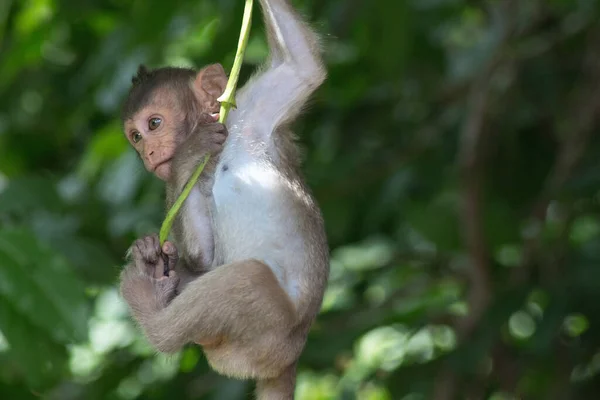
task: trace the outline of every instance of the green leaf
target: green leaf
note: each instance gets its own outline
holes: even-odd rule
[[[51,250],[41,245],[32,233],[22,229],[13,229],[0,231],[0,282],[0,296],[33,325],[44,331],[55,340],[64,344],[87,339],[88,306],[83,284],[78,280],[64,258],[58,255]]]
[[[18,367],[20,375],[31,385],[38,390],[50,385],[60,376],[67,361],[67,355],[65,347],[55,341],[45,332],[41,330],[30,321],[41,316],[35,309],[32,314],[25,315],[15,307],[15,303],[0,295],[0,330],[9,344],[9,355]]]
[[[34,210],[50,210],[57,211],[62,208],[62,201],[55,188],[54,182],[50,179],[39,176],[31,175],[33,176],[24,176],[9,180],[8,184],[4,190],[0,191],[0,213],[15,212],[21,214],[25,213],[29,214]]]
[[[50,237],[44,240],[50,244],[53,249],[60,252],[77,271],[84,280],[94,282],[108,284],[114,283],[114,279],[118,274],[117,262],[104,244],[78,236],[62,236],[58,237]]]
[[[413,204],[407,211],[407,218],[415,230],[426,239],[434,243],[439,250],[451,250],[459,248],[462,239],[460,235],[459,212],[459,199],[453,193],[443,193],[428,204]]]

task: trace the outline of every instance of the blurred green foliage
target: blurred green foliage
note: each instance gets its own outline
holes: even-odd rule
[[[321,33],[330,76],[295,129],[306,151],[305,174],[323,209],[332,253],[330,285],[299,368],[297,399],[593,399],[600,391],[600,178],[598,125],[600,99],[600,6],[596,0],[376,0],[298,0],[293,2]],[[251,399],[252,383],[229,380],[210,371],[200,350],[191,346],[173,358],[155,354],[130,320],[115,288],[125,250],[136,237],[158,230],[164,213],[162,185],[146,173],[119,130],[118,109],[138,63],[200,66],[215,60],[231,67],[244,3],[238,0],[82,0],[4,0],[0,2],[0,388],[1,399]],[[264,59],[267,51],[258,11],[242,73],[243,82]]]

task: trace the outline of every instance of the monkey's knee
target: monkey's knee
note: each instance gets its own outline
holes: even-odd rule
[[[279,327],[284,326],[291,327],[297,323],[297,318],[296,307],[287,293],[281,285],[275,274],[270,267],[263,262],[255,259],[248,259],[239,267],[245,271],[248,284],[251,285],[251,292],[255,293],[259,287],[262,305],[263,304],[263,316],[272,320],[276,320]],[[264,323],[260,324],[264,327]]]

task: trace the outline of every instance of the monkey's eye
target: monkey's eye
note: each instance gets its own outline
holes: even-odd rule
[[[142,138],[142,136],[138,131],[134,131],[132,135],[132,140],[134,143],[138,143]]]
[[[150,130],[153,130],[157,129],[160,125],[162,121],[160,118],[156,117],[152,118],[151,118],[148,123],[148,126]]]

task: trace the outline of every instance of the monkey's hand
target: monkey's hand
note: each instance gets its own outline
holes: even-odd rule
[[[200,141],[199,147],[209,153],[213,157],[214,157],[221,153],[228,135],[228,131],[225,125],[218,122],[214,122],[198,126],[195,133],[196,139]]]
[[[167,242],[161,248],[158,235],[153,235],[136,240],[129,250],[132,259],[121,275],[121,293],[131,308],[135,318],[143,325],[153,314],[163,309],[175,297],[179,279],[174,269],[177,262],[177,251],[173,243]],[[163,251],[168,259],[169,269],[166,275],[164,270]]]
[[[174,156],[172,169],[173,173],[172,181],[172,185],[176,193],[180,193],[196,169],[204,159],[207,154],[211,156],[202,173],[198,181],[201,185],[201,190],[204,195],[209,196],[212,189],[215,168],[218,163],[218,156],[222,151],[228,135],[227,128],[223,124],[216,122],[208,122],[197,125],[193,132],[178,148]]]

